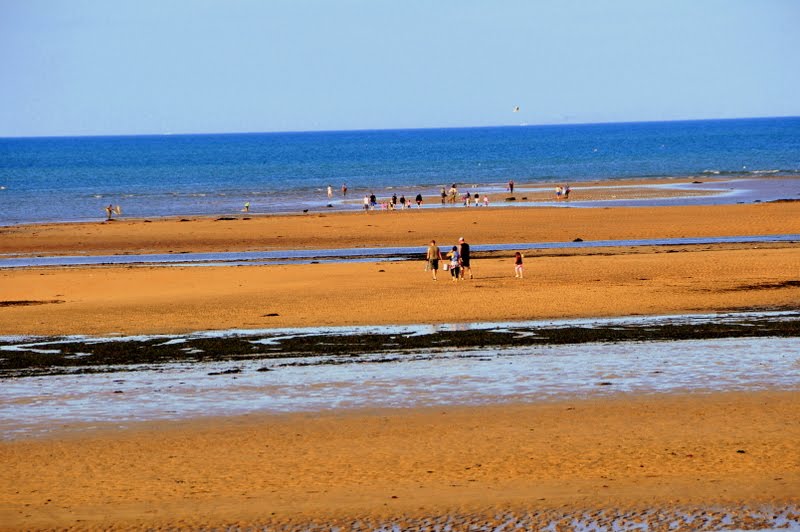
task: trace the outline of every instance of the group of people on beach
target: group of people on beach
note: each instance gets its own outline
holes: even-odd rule
[[[452,281],[456,282],[460,280],[469,279],[473,279],[473,273],[471,267],[471,256],[470,245],[466,242],[464,237],[459,237],[457,245],[452,246],[451,250],[444,256],[435,240],[431,240],[428,246],[426,254],[426,262],[425,271],[432,271],[432,279],[436,281],[440,261],[445,261],[442,270],[450,272]],[[523,279],[523,255],[519,252],[515,252],[514,262],[515,278]]]
[[[462,197],[458,191],[457,185],[454,182],[449,189],[442,187],[440,192],[441,204],[444,205],[448,203],[452,204],[456,204],[460,197],[463,205],[468,207],[474,204],[476,207],[481,205],[489,207],[489,199],[487,195],[484,195],[482,201],[478,193],[471,194],[470,192],[465,192]]]
[[[417,194],[413,201],[402,195],[398,198],[395,192],[390,198],[383,200],[379,203],[374,193],[372,193],[363,197],[363,208],[366,213],[371,210],[375,210],[380,206],[381,210],[390,210],[411,208],[415,202],[418,208],[420,208],[424,202],[422,194]]]
[[[555,190],[556,198],[557,201],[564,200],[569,200],[569,195],[571,190],[569,185],[558,185]]]
[[[448,261],[444,263],[443,270],[450,272],[451,278],[454,282],[467,278],[472,280],[473,276],[471,266],[470,247],[463,237],[459,237],[458,242],[446,255]],[[444,260],[444,256],[434,240],[431,240],[427,250],[426,259],[426,271],[431,270],[433,280],[437,281],[437,274],[439,267],[439,262]]]

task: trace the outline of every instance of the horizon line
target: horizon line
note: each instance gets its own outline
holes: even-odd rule
[[[531,124],[527,123],[517,124],[503,124],[472,126],[441,126],[419,127],[335,129],[303,130],[247,131],[207,132],[185,132],[137,133],[121,133],[73,135],[65,134],[47,135],[0,136],[0,140],[29,139],[89,138],[112,138],[188,136],[256,135],[285,134],[328,133],[409,131],[476,129],[500,128],[580,126],[667,123],[722,121],[779,119],[800,118],[800,115],[777,115],[775,116],[751,116],[716,118],[692,118],[657,120],[631,120],[587,122],[567,122]]]

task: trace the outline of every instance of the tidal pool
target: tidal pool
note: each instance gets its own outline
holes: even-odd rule
[[[365,408],[397,408],[440,405],[472,405],[508,402],[531,402],[632,393],[707,392],[800,388],[800,342],[795,338],[766,337],[646,342],[598,343],[396,353],[387,352],[355,357],[323,356],[164,364],[121,368],[108,373],[54,375],[6,379],[0,382],[0,430],[3,440],[45,433],[54,429],[112,424],[123,425],[139,421],[178,419],[251,413],[282,413]]]

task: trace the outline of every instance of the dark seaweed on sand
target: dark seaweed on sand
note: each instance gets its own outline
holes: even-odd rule
[[[42,338],[0,342],[0,378],[78,373],[95,373],[131,370],[162,364],[231,361],[323,356],[354,360],[363,355],[390,354],[394,356],[471,349],[595,343],[666,341],[701,339],[757,337],[800,337],[800,314],[788,313],[778,317],[772,316],[731,318],[694,323],[690,320],[679,322],[578,326],[514,326],[492,329],[470,329],[458,331],[439,331],[426,334],[373,333],[272,335],[268,333],[211,337],[186,337],[177,342],[166,338],[92,339]]]

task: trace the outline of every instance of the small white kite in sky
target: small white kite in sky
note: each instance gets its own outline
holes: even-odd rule
[[[514,113],[515,111],[515,113],[520,111],[520,107],[519,106],[515,106],[513,110]]]

